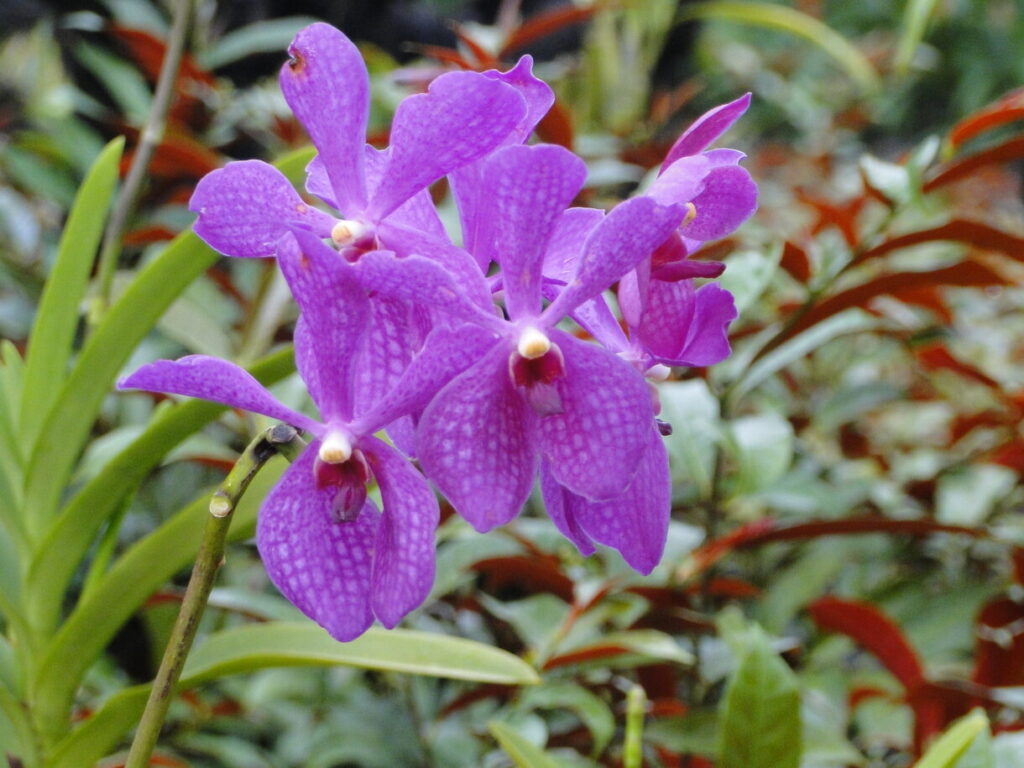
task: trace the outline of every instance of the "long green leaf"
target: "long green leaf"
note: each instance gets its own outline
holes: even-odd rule
[[[340,643],[332,639],[320,628],[310,622],[270,622],[243,626],[214,633],[201,642],[189,658],[178,687],[186,689],[215,678],[271,667],[296,666],[346,666],[502,684],[530,684],[539,682],[536,671],[522,660],[502,650],[464,639],[413,631],[372,629],[354,642]],[[141,715],[149,692],[149,685],[142,685],[122,690],[112,697],[91,717],[57,744],[48,768],[78,768],[102,757],[119,742]],[[538,768],[546,764],[532,763]]]
[[[518,732],[508,725],[498,721],[493,721],[488,724],[488,728],[502,749],[518,768],[561,768],[561,764],[525,738]]]
[[[964,754],[979,735],[989,727],[987,717],[983,711],[975,710],[959,720],[943,733],[941,737],[935,741],[914,768],[953,768],[956,764],[958,759]]]
[[[21,406],[20,429],[22,440],[30,446],[34,443],[43,420],[57,398],[64,379],[79,318],[80,305],[85,293],[112,195],[117,181],[119,164],[124,145],[124,137],[118,137],[107,144],[91,168],[77,194],[59,244],[58,255],[44,288],[29,341]]]
[[[211,635],[196,648],[189,658],[182,675],[183,685],[192,685],[212,678],[270,667],[340,665],[481,682],[515,685],[533,684],[540,681],[536,671],[520,658],[496,648],[461,638],[408,630],[386,630],[372,629],[352,642],[339,643],[318,626],[307,622],[270,622],[243,626]]]
[[[936,0],[908,0],[904,13],[901,33],[895,59],[894,68],[898,74],[906,74],[917,48],[923,40],[928,22],[936,6]]]
[[[24,454],[19,415],[24,369],[22,357],[11,341],[3,340],[0,344],[0,522],[23,551],[29,549],[29,539],[21,513]]]
[[[48,634],[56,624],[67,585],[102,525],[114,512],[121,502],[174,447],[219,416],[227,408],[217,404],[199,400],[190,400],[166,410],[137,438],[113,459],[65,505],[39,546],[26,580],[30,620],[37,633]],[[290,346],[270,355],[247,368],[264,385],[274,384],[295,370]]]
[[[205,494],[134,545],[120,557],[87,598],[80,602],[48,646],[31,688],[36,706],[33,714],[42,733],[52,743],[67,730],[71,703],[83,675],[123,624],[169,578],[187,566],[195,558],[208,509],[209,494]],[[252,536],[259,503],[284,470],[284,459],[275,459],[263,468],[246,493],[236,511],[230,534],[232,541]]]
[[[677,17],[678,22],[696,19],[715,19],[781,30],[808,40],[817,45],[843,68],[865,93],[874,93],[880,89],[880,79],[874,67],[862,53],[842,36],[825,24],[815,18],[790,7],[772,4],[726,0],[711,1],[684,5]]]
[[[25,505],[30,530],[41,531],[53,516],[74,463],[88,437],[103,400],[129,355],[167,308],[188,284],[216,262],[217,255],[190,231],[176,237],[169,247],[143,269],[115,304],[87,343],[43,426],[27,467]]]
[[[749,645],[726,690],[720,723],[717,767],[722,768],[799,768],[802,751],[802,730],[800,708],[800,695],[794,673],[773,650],[768,640],[761,631],[751,632]]]
[[[38,759],[30,721],[25,710],[22,705],[17,699],[4,685],[0,684],[0,736],[6,732],[17,739],[18,745],[3,743],[3,750],[8,756],[21,757],[25,765],[34,765],[38,763]]]

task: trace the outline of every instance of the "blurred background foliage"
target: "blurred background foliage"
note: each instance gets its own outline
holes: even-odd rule
[[[705,109],[752,90],[754,105],[725,141],[743,150],[761,192],[759,213],[737,235],[705,250],[730,264],[723,281],[738,299],[733,358],[711,370],[678,371],[660,389],[674,476],[675,513],[664,563],[649,577],[637,577],[610,551],[583,560],[548,522],[538,501],[512,525],[483,537],[451,515],[439,531],[439,574],[432,598],[405,623],[413,628],[479,640],[521,655],[541,673],[542,684],[520,688],[343,669],[269,669],[204,685],[177,700],[155,764],[234,767],[555,766],[810,768],[929,766],[1004,768],[1024,765],[1024,490],[1024,311],[1024,207],[1021,196],[1024,131],[1024,6],[1013,0],[795,0],[791,2],[489,2],[468,0],[199,2],[167,127],[118,266],[115,293],[192,221],[184,205],[198,178],[230,159],[293,157],[289,168],[301,172],[307,140],[279,94],[275,74],[292,34],[313,19],[328,19],[361,44],[374,80],[372,139],[382,143],[396,101],[445,69],[506,67],[529,51],[560,98],[538,134],[580,152],[591,167],[583,202],[606,205],[642,185],[681,129]],[[0,10],[0,329],[22,352],[68,209],[86,171],[109,138],[127,136],[126,168],[151,104],[170,19],[158,0],[52,3],[4,0]],[[125,368],[159,357],[205,352],[249,364],[287,343],[296,312],[272,263],[222,259],[189,285],[132,354]],[[109,519],[73,589],[82,591],[108,561],[221,478],[262,422],[231,411],[179,444]],[[151,679],[182,593],[185,572],[150,596],[90,669],[76,698],[75,722],[84,723],[115,691]],[[299,615],[270,589],[251,543],[234,545],[204,621],[204,632]],[[109,395],[71,483],[81,488],[167,407],[151,394]],[[285,377],[274,389],[287,402],[302,406],[300,383]],[[436,197],[453,222],[452,202],[437,188]]]

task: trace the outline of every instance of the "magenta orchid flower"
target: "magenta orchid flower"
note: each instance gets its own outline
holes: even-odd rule
[[[417,432],[419,456],[425,471],[455,507],[478,530],[485,531],[509,521],[519,511],[530,492],[542,456],[559,483],[589,499],[608,499],[620,493],[636,472],[650,432],[653,415],[650,395],[642,376],[609,351],[577,339],[557,327],[563,318],[616,281],[676,229],[685,212],[685,206],[662,206],[649,197],[627,201],[608,213],[586,238],[574,276],[548,307],[542,307],[542,265],[547,251],[564,246],[552,238],[568,233],[557,224],[585,181],[584,163],[561,146],[515,146],[495,151],[484,169],[489,220],[481,222],[479,246],[487,247],[501,268],[507,319],[480,312],[476,322],[494,337],[479,361],[448,383],[424,410]]]
[[[442,384],[471,363],[487,340],[471,328],[459,330],[437,329],[399,378],[398,385],[367,408],[356,403],[357,347],[373,341],[366,336],[368,301],[364,290],[333,251],[326,259],[319,249],[300,250],[295,240],[280,249],[278,260],[302,312],[295,334],[296,364],[322,417],[319,422],[280,403],[244,370],[226,361],[199,355],[146,365],[120,382],[118,386],[203,398],[269,416],[308,431],[314,438],[266,498],[258,516],[257,545],[271,580],[287,598],[341,641],[359,636],[376,618],[390,628],[426,598],[434,577],[434,534],[439,514],[438,502],[427,482],[401,454],[373,434],[407,413],[421,410]],[[372,478],[379,484],[382,510],[367,498],[367,485]]]

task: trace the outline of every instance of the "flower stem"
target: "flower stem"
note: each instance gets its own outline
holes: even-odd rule
[[[211,499],[210,508],[198,554],[181,607],[128,755],[124,768],[146,768],[157,741],[177,683],[206,605],[217,572],[223,560],[226,537],[234,509],[248,486],[265,463],[279,453],[292,461],[304,445],[295,428],[280,424],[263,432],[249,444]]]
[[[645,689],[640,684],[634,684],[627,693],[626,704],[627,702],[625,733],[623,752],[623,768],[642,768],[643,761],[642,740],[645,713],[647,701]]]
[[[138,200],[150,162],[157,146],[162,139],[184,50],[194,0],[175,0],[172,24],[149,115],[140,135],[130,168],[116,200],[104,236],[97,267],[97,292],[92,301],[88,315],[89,328],[97,326],[109,306],[114,275],[126,228]]]

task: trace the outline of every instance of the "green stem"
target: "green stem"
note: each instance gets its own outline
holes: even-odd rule
[[[623,768],[643,768],[642,739],[647,698],[644,688],[638,684],[634,684],[627,693],[627,703],[625,733],[623,752]]]
[[[280,424],[263,432],[249,444],[211,500],[210,509],[196,561],[181,607],[128,755],[124,768],[147,768],[150,759],[208,599],[217,572],[223,561],[226,537],[234,510],[243,494],[262,466],[279,452],[292,461],[304,445],[294,428]]]
[[[135,209],[153,155],[163,136],[184,49],[194,0],[176,0],[172,24],[150,112],[142,132],[129,170],[111,213],[98,260],[97,275],[97,292],[89,312],[89,327],[95,327],[103,317],[110,303],[114,274],[128,222]]]

